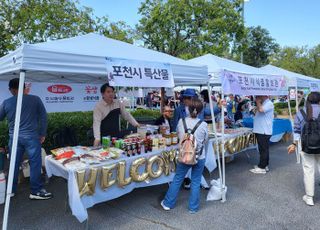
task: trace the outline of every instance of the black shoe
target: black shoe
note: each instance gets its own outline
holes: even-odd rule
[[[51,199],[53,197],[51,193],[48,192],[44,189],[43,189],[38,192],[34,194],[32,192],[29,197],[32,200],[44,200]]]
[[[190,190],[191,184],[191,180],[189,178],[185,178],[184,181],[184,185],[183,186],[185,190]]]
[[[200,188],[205,190],[209,190],[210,188],[211,187],[207,187],[200,185]]]

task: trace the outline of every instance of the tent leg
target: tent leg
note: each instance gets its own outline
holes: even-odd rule
[[[224,145],[225,145],[224,128],[224,106],[222,102],[221,109],[221,124],[222,142],[221,150],[222,152],[222,176],[223,180],[222,185],[222,202],[224,203],[226,200],[226,194],[225,177],[225,150]],[[221,98],[222,99],[224,100],[224,94],[222,89]]]
[[[292,126],[293,128],[294,126],[293,118],[292,114],[290,102],[290,93],[288,96],[288,107],[290,119]],[[298,151],[299,145],[298,148],[297,147],[296,152],[297,164],[300,164],[300,160],[299,149]],[[297,93],[298,93],[296,90],[295,94],[296,92],[296,104],[300,102],[297,101]],[[293,143],[294,141],[294,135],[292,135]]]
[[[16,109],[15,119],[14,132],[12,146],[10,157],[10,164],[9,169],[8,182],[6,196],[5,207],[4,212],[2,229],[5,230],[7,229],[8,220],[10,204],[10,200],[12,192],[12,187],[13,183],[14,173],[16,158],[17,148],[19,133],[19,128],[21,112],[22,102],[23,93],[24,89],[25,75],[25,71],[21,71],[20,73],[20,77],[18,95]]]
[[[176,100],[176,95],[173,87],[173,94],[174,104],[174,108],[175,110],[178,106]]]
[[[215,120],[213,105],[212,98],[212,91],[210,85],[211,84],[208,84],[208,88],[209,100],[210,109],[212,121],[212,130],[214,134],[214,141],[216,148],[216,150],[214,147],[214,151],[216,154],[217,158],[218,168],[220,183],[220,187],[222,190],[222,175],[220,159],[219,150],[219,146],[216,129]]]
[[[300,100],[298,100],[298,90],[297,81],[296,83],[295,89],[296,91],[296,114],[298,113],[299,109]],[[301,147],[301,143],[299,140],[298,145],[298,149],[297,147],[296,152],[297,164],[300,164],[300,153]],[[294,140],[294,134],[293,136],[293,142]],[[294,127],[293,125],[292,127]]]

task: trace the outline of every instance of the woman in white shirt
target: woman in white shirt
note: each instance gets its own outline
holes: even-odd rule
[[[176,169],[176,174],[168,190],[164,199],[161,203],[162,208],[167,211],[174,208],[180,188],[189,169],[192,168],[191,179],[191,188],[189,200],[189,212],[194,213],[199,210],[200,198],[200,186],[201,178],[205,163],[205,155],[206,157],[205,147],[208,137],[208,128],[206,123],[202,122],[198,127],[194,133],[195,138],[197,143],[197,147],[196,152],[198,153],[197,158],[197,163],[194,165],[188,165],[178,162]],[[203,107],[202,102],[198,99],[192,99],[191,105],[189,107],[190,117],[185,118],[187,128],[192,130],[200,120],[197,118],[198,114],[202,111]],[[182,140],[185,133],[184,125],[182,120],[180,119],[178,123],[177,130],[180,141]]]

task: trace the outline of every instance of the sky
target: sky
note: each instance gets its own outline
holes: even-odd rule
[[[316,45],[320,44],[320,0],[248,0],[250,1],[245,3],[245,22],[246,26],[261,26],[269,31],[271,36],[282,46],[307,46],[310,48]],[[111,21],[117,21],[121,20],[134,27],[138,23],[141,16],[138,13],[138,9],[142,1],[140,0],[80,0],[80,4],[86,6],[93,8],[95,15],[100,16],[108,15]]]

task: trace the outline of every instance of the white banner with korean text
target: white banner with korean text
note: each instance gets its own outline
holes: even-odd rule
[[[151,62],[131,60],[126,59],[112,58],[106,58],[107,75],[109,84],[113,86],[141,87],[161,87],[174,88],[174,81],[171,66],[170,64],[164,63]]]
[[[94,108],[97,102],[101,99],[100,88],[101,85],[95,84],[79,84],[71,83],[73,84],[48,83],[26,82],[26,86],[25,93],[35,95],[40,97],[48,113],[49,112],[64,112],[87,111],[92,111]],[[0,81],[0,105],[6,99],[12,96],[8,89],[8,82],[4,81]]]
[[[289,81],[285,76],[265,75],[261,74],[248,74],[229,71],[224,71],[222,74],[222,87],[225,94],[250,95],[270,95],[274,96],[279,95],[288,95],[288,91]]]

